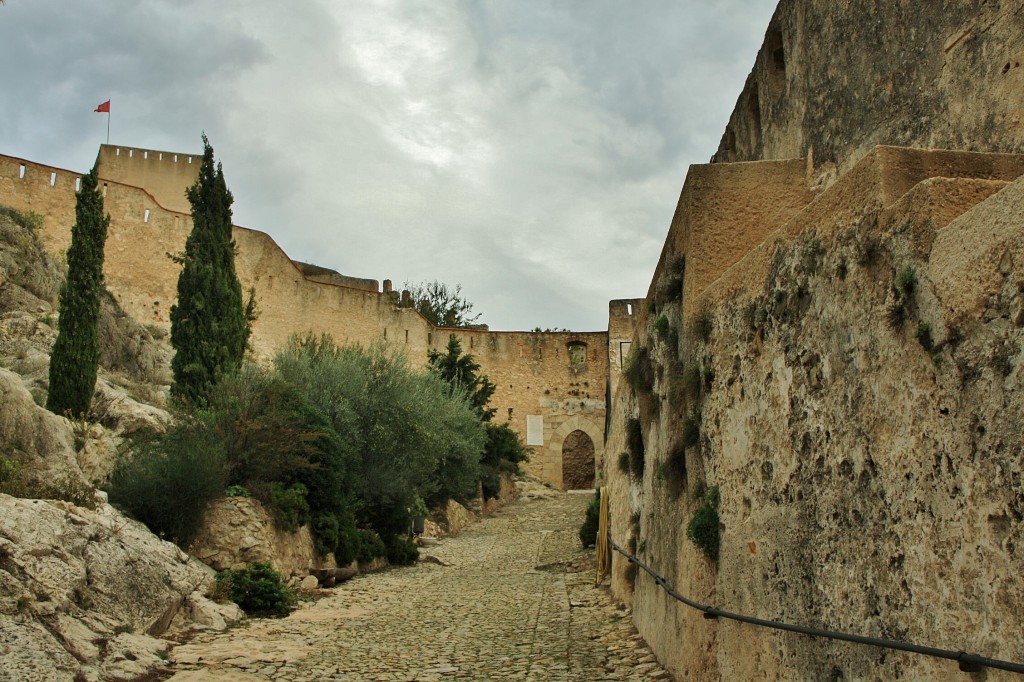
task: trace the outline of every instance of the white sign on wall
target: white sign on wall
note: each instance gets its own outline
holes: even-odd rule
[[[529,446],[544,446],[543,425],[543,415],[527,415],[527,440],[526,444]]]

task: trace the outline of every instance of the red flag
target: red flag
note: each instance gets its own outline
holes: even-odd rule
[[[108,100],[100,105],[95,109],[95,112],[108,113],[110,112],[110,104],[112,103]]]

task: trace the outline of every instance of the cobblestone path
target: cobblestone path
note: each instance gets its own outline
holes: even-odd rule
[[[317,682],[321,680],[569,680],[573,681],[670,679],[630,624],[629,612],[613,606],[606,588],[594,586],[592,553],[580,549],[577,534],[590,495],[558,494],[553,499],[517,502],[427,551],[443,563],[420,562],[416,566],[360,576],[327,592],[329,596],[305,605],[285,619],[255,620],[245,627],[198,637],[172,653],[173,682],[281,680]]]

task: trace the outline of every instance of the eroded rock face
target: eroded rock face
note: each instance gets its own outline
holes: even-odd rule
[[[242,497],[228,497],[214,500],[204,518],[203,526],[189,549],[192,554],[217,571],[242,568],[251,563],[265,561],[285,577],[309,575],[310,569],[336,567],[332,555],[317,558],[308,526],[302,526],[292,533],[276,528],[272,517],[258,500]]]
[[[86,679],[131,680],[160,665],[170,643],[155,637],[166,633],[177,615],[179,628],[195,624],[185,618],[194,617],[201,626],[220,627],[239,616],[237,607],[221,608],[201,595],[211,580],[211,573],[201,564],[108,505],[100,503],[95,511],[64,502],[20,499],[0,494],[0,668],[14,680],[71,680],[78,674]]]

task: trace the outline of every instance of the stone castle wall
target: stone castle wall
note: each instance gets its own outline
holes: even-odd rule
[[[307,278],[266,233],[236,226],[234,233],[237,249],[236,266],[243,289],[254,288],[260,316],[253,327],[252,345],[257,356],[266,360],[293,335],[328,333],[340,343],[371,344],[382,340],[406,353],[414,365],[425,364],[429,349],[444,350],[450,333],[455,333],[497,387],[491,403],[498,409],[497,421],[507,420],[525,439],[530,435],[534,454],[525,468],[549,483],[562,486],[562,443],[573,431],[583,431],[594,443],[596,460],[603,453],[608,337],[606,332],[578,333],[501,332],[435,329],[414,309],[399,307],[390,292],[379,292],[374,280],[355,280],[356,286],[343,286],[330,277]],[[200,157],[152,150],[103,146],[100,155],[100,172],[106,210],[111,216],[104,267],[107,284],[124,309],[141,323],[168,329],[170,308],[175,300],[179,266],[169,256],[182,253],[192,220],[187,212],[169,209],[163,202],[174,203],[194,174]],[[36,212],[46,218],[41,238],[49,251],[62,257],[69,244],[79,173],[0,155],[0,201],[19,210]]]
[[[829,183],[878,145],[994,152],[1024,152],[1024,4],[1019,0],[996,2],[971,2],[960,0],[869,2],[824,2],[816,0],[781,0],[766,32],[765,38],[712,161],[723,162],[811,158],[820,182]]]
[[[648,349],[655,369],[651,391],[634,391],[620,381],[611,399],[605,475],[611,494],[612,536],[620,545],[630,546],[680,593],[731,612],[954,649],[1010,660],[1024,660],[1019,633],[1024,592],[1016,577],[1024,570],[1024,514],[1019,482],[1024,479],[1021,386],[1024,376],[1024,186],[1024,156],[877,148],[730,267],[692,302],[709,313],[713,328],[707,340],[685,335],[675,350],[654,332],[652,315],[643,315],[635,341]],[[955,663],[796,636],[727,621],[710,621],[667,596],[645,573],[633,578],[618,554],[613,564],[613,591],[632,605],[636,624],[664,665],[682,679],[937,679],[957,673]],[[686,526],[697,506],[701,488],[720,486],[721,558],[709,562],[686,537]],[[615,454],[626,449],[625,420],[639,416],[646,446],[645,473],[638,478],[618,470]],[[917,273],[914,297],[895,322],[897,278],[909,265]],[[699,367],[704,379],[699,398],[686,397],[678,382],[689,366]],[[698,445],[679,449],[688,419],[700,425]],[[734,166],[757,177],[771,163]],[[658,309],[678,320],[679,302]],[[700,211],[703,204],[686,200],[685,211]],[[735,222],[745,220],[745,206],[737,204]]]
[[[647,350],[652,387],[635,390],[612,371],[604,478],[611,496],[612,536],[688,597],[732,612],[1022,661],[1024,548],[1022,393],[1024,350],[1024,114],[1024,2],[849,3],[781,0],[711,165],[691,167],[646,299],[636,303],[634,348]],[[649,577],[614,555],[612,591],[632,606],[636,625],[665,666],[681,679],[942,679],[960,674],[953,662],[787,634],[703,616],[673,600]],[[720,559],[710,562],[687,537],[686,528],[707,485],[720,488]],[[619,468],[629,418],[639,418],[646,451],[644,474],[636,477]],[[908,268],[915,274],[911,295],[897,283]],[[662,314],[679,340],[654,330]],[[682,433],[697,425],[697,444],[685,446]],[[698,313],[709,323],[707,339],[693,325]],[[1012,678],[988,669],[985,680]],[[697,368],[699,387],[684,381]]]

